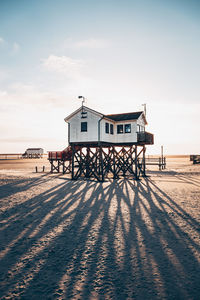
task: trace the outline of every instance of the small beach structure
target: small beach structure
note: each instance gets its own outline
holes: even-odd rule
[[[146,145],[152,145],[154,142],[154,135],[145,130],[147,123],[144,111],[105,115],[83,105],[64,119],[68,126],[68,139],[69,145],[64,151],[58,152],[49,152],[48,158],[51,164],[51,171],[59,172],[61,166],[63,169],[63,173],[71,172],[71,178],[76,179],[80,177],[84,177],[88,178],[93,177],[100,181],[104,181],[104,177],[110,177],[117,178],[121,175],[132,175],[136,180],[141,175],[145,176],[145,157]],[[64,164],[67,160],[69,165]]]
[[[22,154],[22,157],[25,158],[42,158],[43,156],[44,150],[41,148],[30,148],[26,149],[25,153]]]
[[[200,155],[190,155],[190,161],[193,161],[193,164],[200,164]]]

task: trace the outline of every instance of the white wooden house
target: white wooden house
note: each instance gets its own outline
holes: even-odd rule
[[[94,145],[105,144],[122,145],[145,144],[153,144],[153,135],[145,131],[145,127],[147,123],[145,115],[143,111],[126,113],[105,115],[89,108],[85,106],[81,106],[81,107],[65,118],[65,120],[68,124],[68,140],[69,144],[87,144]]]
[[[22,157],[29,158],[42,158],[43,156],[43,152],[45,151],[41,148],[28,148],[22,156]]]

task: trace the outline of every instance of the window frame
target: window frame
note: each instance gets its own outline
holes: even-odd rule
[[[129,124],[125,124],[124,127],[124,133],[131,133],[131,123]],[[127,131],[127,126],[129,126],[128,129],[129,127],[130,131]]]
[[[124,132],[124,125],[122,124],[118,124],[117,127],[117,134],[123,134]],[[120,126],[122,129],[122,131],[119,130]]]
[[[88,122],[81,122],[81,132],[87,132],[88,130],[88,125],[87,127],[88,123],[87,125]],[[86,126],[85,130],[83,127],[85,124]],[[84,125],[83,125],[83,124],[84,124]]]
[[[145,132],[145,126],[140,126],[140,132]]]
[[[87,112],[83,111],[81,113],[81,119],[86,119],[87,117]]]
[[[108,134],[109,134],[109,123],[107,122],[105,122],[105,133]]]
[[[110,124],[110,134],[114,135],[112,134],[114,134],[114,128],[113,124]]]
[[[141,125],[137,124],[137,132],[140,133],[140,126]]]

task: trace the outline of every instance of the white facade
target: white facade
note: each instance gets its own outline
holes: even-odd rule
[[[101,122],[101,128],[100,141],[113,143],[117,144],[118,143],[136,143],[137,141],[137,121],[133,120],[120,121],[116,122],[105,119],[104,118]],[[117,125],[122,125],[124,126],[126,124],[130,124],[131,126],[131,132],[129,133],[124,133],[126,132],[121,133],[117,133]],[[113,134],[110,133],[110,129],[108,134],[105,130],[106,123],[111,124],[113,124]]]
[[[137,143],[137,130],[144,130],[146,124],[146,120],[143,112],[139,113],[139,117],[137,119],[129,120],[120,120],[116,121],[102,114],[92,110],[86,107],[81,107],[76,111],[66,118],[65,117],[65,121],[69,124],[69,143],[94,143],[103,142],[116,144],[123,143]],[[121,128],[123,128],[123,133],[118,133],[118,125],[122,125]],[[80,123],[87,123],[87,131],[81,131],[84,130],[86,125]],[[113,125],[113,135],[111,132],[111,128]],[[106,133],[106,125],[108,130],[108,133]]]
[[[98,122],[101,118],[104,115],[99,114],[95,112],[91,112],[91,110],[86,109],[83,111],[87,112],[87,118],[82,118],[81,114],[82,110],[80,108],[77,113],[73,114],[73,116],[69,119],[68,123],[70,124],[69,129],[70,132],[69,137],[69,143],[84,142],[94,142],[98,141]],[[87,122],[87,131],[83,132],[81,132],[81,122]]]
[[[43,154],[43,149],[41,148],[28,148],[26,151],[27,155],[32,154]]]
[[[29,148],[27,149],[26,150],[24,154],[22,154],[23,159],[24,158],[42,158],[43,156],[43,152],[45,151],[41,148]]]

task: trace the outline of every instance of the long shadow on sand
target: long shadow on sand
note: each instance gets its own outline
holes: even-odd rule
[[[8,208],[1,216],[1,248],[0,256],[1,276],[1,285],[0,296],[15,299],[147,299],[199,299],[200,295],[199,277],[200,275],[197,257],[199,246],[189,233],[199,235],[199,223],[166,194],[149,178],[140,182],[136,182],[126,179],[102,183],[91,182],[82,180],[73,182],[60,178],[59,184],[46,189],[40,193]],[[33,181],[22,189],[27,191],[37,183]],[[37,181],[38,192],[45,182],[41,179]]]
[[[2,199],[11,195],[21,192],[28,190],[32,187],[34,187],[49,180],[49,178],[47,174],[45,174],[40,177],[32,178],[23,178],[19,179],[12,176],[10,179],[1,179],[0,192],[0,199]]]

